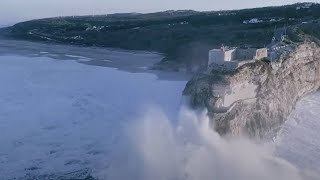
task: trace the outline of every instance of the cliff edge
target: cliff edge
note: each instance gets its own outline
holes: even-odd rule
[[[215,130],[222,135],[243,135],[248,136],[253,139],[264,139],[273,137],[283,123],[294,108],[297,101],[304,96],[319,89],[320,85],[320,47],[315,43],[310,41],[306,41],[296,46],[291,51],[281,56],[277,63],[273,63],[261,60],[242,66],[233,72],[219,73],[214,72],[196,77],[188,82],[184,91],[184,95],[189,96],[192,107],[203,107],[207,108]]]

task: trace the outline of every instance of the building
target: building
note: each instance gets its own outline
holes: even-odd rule
[[[209,68],[222,68],[226,70],[231,70],[235,69],[244,64],[267,57],[268,57],[268,53],[267,48],[256,49],[254,48],[245,49],[233,48],[228,48],[223,46],[219,49],[214,49],[209,51],[209,59],[208,64]]]

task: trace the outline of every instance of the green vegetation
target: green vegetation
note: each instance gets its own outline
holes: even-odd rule
[[[157,13],[145,14],[119,14],[95,16],[65,17],[50,18],[30,21],[17,24],[2,31],[6,36],[21,39],[37,41],[49,41],[53,42],[80,45],[130,49],[131,50],[139,50],[156,51],[165,54],[166,58],[162,62],[169,61],[178,64],[184,64],[191,68],[195,65],[205,67],[207,62],[208,50],[214,48],[218,48],[223,44],[230,46],[243,47],[263,47],[269,44],[274,34],[275,28],[291,27],[295,27],[299,26],[300,33],[309,34],[313,36],[320,37],[319,24],[316,20],[320,18],[320,4],[313,4],[307,7],[305,3],[278,7],[271,7],[239,10],[211,12],[181,11],[169,11]],[[244,21],[248,21],[255,18],[264,22],[244,24]],[[291,40],[298,41],[299,37],[293,36]]]

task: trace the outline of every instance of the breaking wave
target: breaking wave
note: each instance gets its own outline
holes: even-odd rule
[[[142,119],[134,121],[126,126],[125,131],[127,141],[122,141],[121,148],[114,152],[112,156],[116,162],[112,162],[108,171],[99,175],[104,179],[116,179],[167,180],[210,180],[214,179],[221,180],[246,180],[250,179],[269,180],[290,180],[313,179],[301,172],[290,163],[280,158],[274,156],[272,145],[262,145],[256,144],[244,138],[222,138],[210,128],[209,119],[204,112],[198,113],[183,107],[178,116],[178,122],[174,125],[172,120],[168,119],[166,115],[156,108],[151,108],[144,114]]]

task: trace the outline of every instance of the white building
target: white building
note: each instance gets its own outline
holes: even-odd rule
[[[235,69],[244,64],[267,57],[268,57],[268,53],[266,48],[257,49],[253,48],[245,49],[231,48],[227,48],[223,46],[219,49],[213,49],[209,51],[209,55],[208,66],[212,68],[219,67],[219,68],[223,67],[229,70],[231,69]]]

